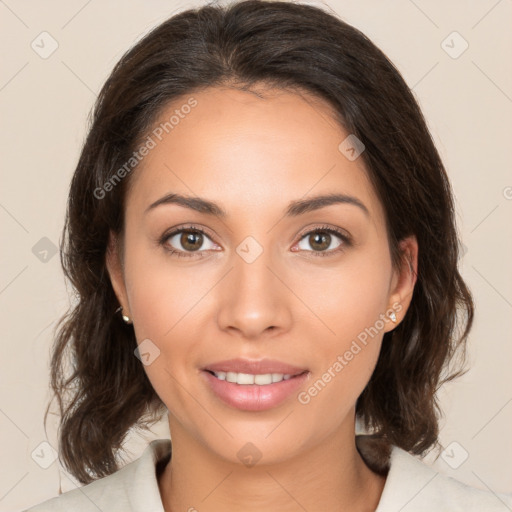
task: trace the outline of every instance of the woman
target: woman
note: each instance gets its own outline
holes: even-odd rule
[[[479,490],[437,473],[415,457],[438,447],[438,408],[435,392],[442,383],[463,373],[442,373],[458,352],[464,351],[474,312],[471,294],[457,270],[458,242],[450,183],[416,101],[393,65],[362,33],[319,8],[294,3],[247,0],[224,7],[207,6],[177,14],[153,30],[120,60],[100,93],[93,122],[71,184],[62,253],[63,267],[79,298],[60,326],[52,360],[52,385],[61,406],[60,456],[67,469],[84,485],[29,510],[215,511],[220,510],[396,511],[401,510],[502,510],[512,497]],[[151,443],[140,458],[120,469],[120,446],[131,427],[146,427],[167,412],[172,442],[162,438]],[[369,433],[355,436],[356,419]],[[73,357],[72,372],[65,372],[66,356]]]

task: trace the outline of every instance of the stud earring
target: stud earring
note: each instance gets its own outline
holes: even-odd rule
[[[131,319],[127,316],[123,314],[122,317],[123,321],[127,324],[131,324],[133,323]]]
[[[395,312],[391,312],[389,316],[391,320],[392,320],[395,324],[397,320]]]
[[[131,318],[124,314],[122,314],[122,317],[123,321],[127,324],[131,324],[133,323],[131,319]],[[123,309],[121,305],[116,311],[116,313],[120,311],[121,311],[122,313]]]

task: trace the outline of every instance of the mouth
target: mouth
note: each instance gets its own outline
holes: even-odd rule
[[[240,410],[249,411],[262,411],[276,407],[284,402],[306,382],[310,375],[309,370],[277,361],[267,360],[254,361],[243,359],[237,359],[215,363],[203,368],[201,373],[210,391],[216,399],[220,399],[223,403]]]

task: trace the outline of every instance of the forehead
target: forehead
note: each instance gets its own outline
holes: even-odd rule
[[[262,215],[263,206],[274,215],[292,200],[322,193],[343,193],[358,197],[367,206],[373,220],[383,216],[383,212],[369,179],[362,158],[349,160],[340,149],[340,145],[349,135],[337,121],[331,107],[324,101],[310,94],[271,89],[260,90],[263,98],[251,92],[222,87],[206,89],[183,97],[166,106],[146,136],[152,140],[151,148],[133,173],[126,203],[130,208],[141,211],[164,194],[174,192],[211,199],[222,205],[229,215],[249,214]]]

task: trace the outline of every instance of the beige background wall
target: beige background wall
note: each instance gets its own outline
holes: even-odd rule
[[[171,1],[36,1],[7,0],[0,2],[0,45],[3,64],[0,71],[1,157],[0,225],[2,242],[0,286],[1,335],[0,382],[0,511],[20,510],[57,494],[61,483],[64,492],[75,485],[58,466],[46,441],[56,446],[55,429],[43,430],[43,412],[48,399],[48,358],[53,326],[69,301],[57,255],[52,252],[59,241],[68,186],[85,132],[87,116],[97,92],[116,61],[135,40],[173,13],[200,2]],[[477,318],[470,340],[470,371],[465,377],[440,389],[440,399],[446,415],[440,436],[447,456],[430,462],[441,471],[478,487],[512,493],[512,338],[512,169],[512,0],[451,1],[401,0],[331,0],[329,4],[342,18],[365,32],[395,63],[419,99],[454,186],[461,232],[467,251],[460,265],[477,301]],[[129,444],[132,457],[137,457],[147,441],[134,436]],[[164,422],[156,428],[154,437],[169,435]]]

